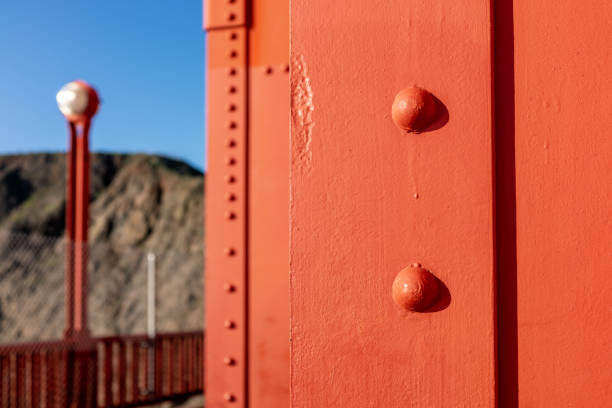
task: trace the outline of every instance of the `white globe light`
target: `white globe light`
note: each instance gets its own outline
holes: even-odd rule
[[[89,102],[89,94],[86,88],[81,84],[77,82],[71,82],[60,89],[56,96],[56,98],[60,112],[64,115],[80,115],[87,109]]]

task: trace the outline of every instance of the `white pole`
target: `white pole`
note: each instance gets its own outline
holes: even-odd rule
[[[156,332],[156,276],[155,263],[156,259],[155,254],[150,252],[147,256],[147,334],[150,339],[154,339]]]
[[[156,325],[156,258],[154,253],[150,252],[147,255],[147,335],[149,339],[148,357],[149,361],[149,372],[147,373],[148,379],[148,389],[149,393],[154,393],[155,381],[155,360],[154,353],[155,347]]]

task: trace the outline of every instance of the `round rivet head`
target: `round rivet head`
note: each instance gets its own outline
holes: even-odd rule
[[[232,402],[234,402],[236,399],[234,395],[230,393],[224,393],[223,397],[225,401]]]
[[[223,286],[224,290],[227,292],[233,292],[237,289],[236,288],[233,284],[227,283],[226,282]]]
[[[395,303],[403,309],[415,312],[421,312],[432,306],[437,299],[439,291],[439,285],[436,277],[418,264],[412,264],[412,265],[399,271],[392,284],[392,297]]]
[[[224,357],[223,361],[225,365],[231,366],[235,365],[236,362],[235,361],[232,357],[227,356],[225,357]]]
[[[427,91],[416,86],[410,86],[400,91],[395,97],[392,107],[392,120],[398,128],[406,132],[418,133],[427,129],[435,120],[438,108],[436,100],[432,94]]]
[[[224,327],[227,329],[234,329],[236,326],[235,322],[234,322],[230,320],[225,320],[224,323]]]

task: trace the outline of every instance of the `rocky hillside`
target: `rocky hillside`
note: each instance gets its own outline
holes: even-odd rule
[[[158,156],[136,155],[94,154],[91,163],[89,295],[89,326],[94,335],[144,333],[146,313],[146,256],[150,251],[156,255],[158,295],[157,324],[160,331],[201,329],[203,325],[203,174],[183,163]],[[64,322],[64,262],[65,156],[61,154],[0,155],[0,343],[61,338]]]

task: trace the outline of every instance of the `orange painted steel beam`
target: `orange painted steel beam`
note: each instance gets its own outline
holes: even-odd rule
[[[249,158],[248,162],[249,180],[249,236],[249,335],[248,339],[249,361],[248,383],[249,407],[254,408],[289,407],[289,283],[288,279],[289,131],[290,122],[289,89],[289,0],[253,0],[251,4],[249,43]]]
[[[247,269],[247,145],[248,141],[247,124],[247,29],[243,18],[241,24],[227,26],[224,21],[218,24],[215,16],[245,15],[246,6],[244,1],[230,2],[212,1],[204,3],[207,14],[207,102],[208,168],[206,184],[206,301],[206,368],[205,385],[208,405],[214,407],[229,404],[236,407],[247,407],[247,296],[248,292]]]
[[[288,265],[288,192],[289,107],[287,100],[289,85],[289,75],[285,64],[250,67],[250,112],[249,129],[251,137],[249,157],[249,304],[249,402],[251,408],[288,407],[289,401],[289,294],[287,269]]]
[[[288,262],[288,187],[289,99],[288,0],[258,0],[246,2],[205,2],[204,10],[208,49],[208,146],[207,204],[206,325],[207,332],[206,367],[207,404],[259,407],[286,406],[289,402],[289,310],[287,268]]]
[[[206,31],[210,31],[218,29],[226,29],[239,28],[247,26],[247,16],[248,10],[247,5],[251,0],[204,0],[203,7],[203,27]]]
[[[291,407],[395,407],[496,406],[493,138],[492,3],[474,0],[414,2],[400,0],[336,2],[321,0],[292,0],[291,5],[291,94],[292,98],[290,231],[291,339]]]
[[[499,307],[514,308],[514,320],[501,321],[500,334],[511,340],[500,350],[516,360],[500,366],[503,383],[500,406],[541,407],[609,407],[612,378],[612,309],[610,297],[612,293],[612,213],[610,203],[612,195],[612,140],[611,135],[612,77],[610,73],[612,26],[612,3],[590,0],[579,2],[534,2],[515,0],[507,7],[514,16],[513,44],[514,72],[508,79],[513,88],[514,115],[510,119],[514,132],[508,142],[514,146],[514,156],[509,158],[514,166],[516,183],[515,268],[506,278],[516,300]]]

